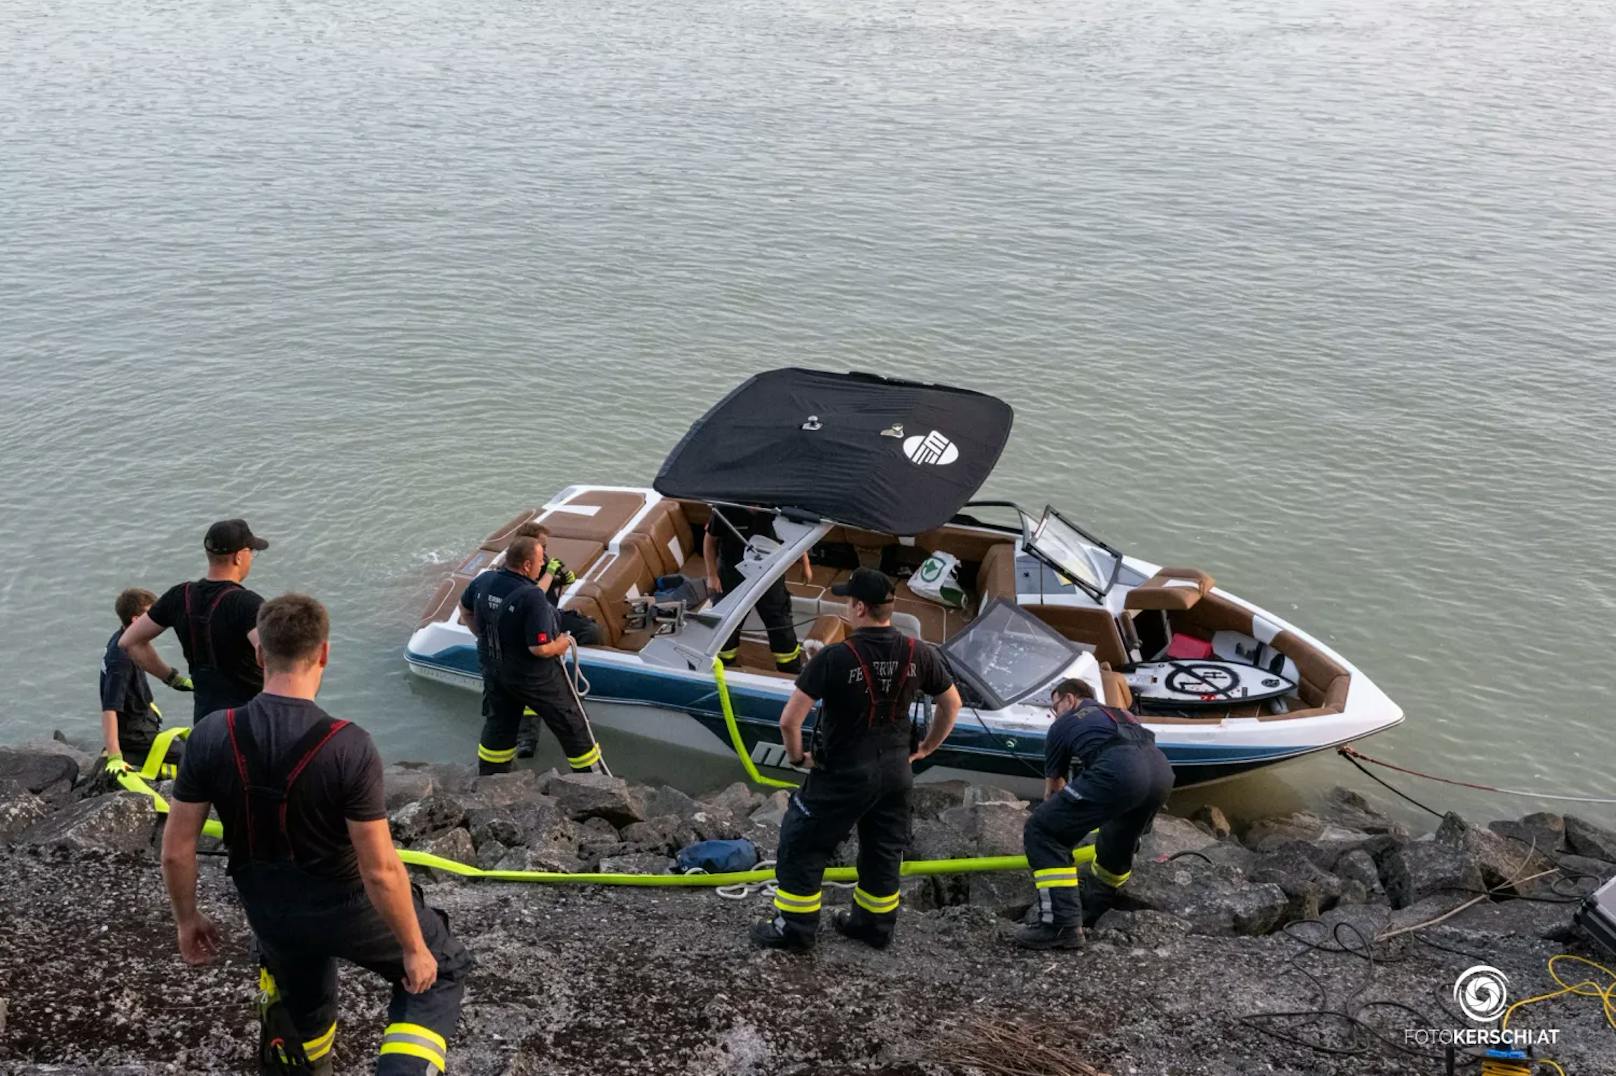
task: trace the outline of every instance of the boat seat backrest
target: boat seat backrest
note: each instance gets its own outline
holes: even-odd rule
[[[1214,585],[1214,579],[1207,573],[1195,568],[1162,567],[1150,578],[1129,591],[1124,599],[1124,608],[1132,610],[1187,610],[1198,604]]]
[[[1017,591],[1015,571],[1015,547],[1013,542],[1001,542],[990,546],[982,559],[977,578],[977,585],[980,596],[980,605],[985,606],[994,598],[1000,598],[1012,602],[1016,600]]]
[[[679,574],[693,555],[699,556],[701,549],[692,527],[679,503],[671,500],[663,500],[652,506],[629,534],[646,539],[641,545],[641,554],[659,575]]]
[[[1027,604],[1022,608],[1036,616],[1062,636],[1092,648],[1097,661],[1116,667],[1127,665],[1129,661],[1116,620],[1107,610],[1098,608],[1040,604]]]
[[[615,556],[608,556],[574,586],[563,601],[563,606],[593,618],[600,624],[608,645],[624,649],[639,649],[650,636],[649,632],[628,633],[626,625],[629,600],[640,597],[647,597],[654,593],[656,575],[636,550],[624,546]]]
[[[638,492],[594,490],[577,493],[560,504],[538,514],[537,518],[554,536],[609,543],[646,504],[646,495]]]
[[[1280,631],[1269,645],[1295,662],[1300,678],[1300,694],[1304,702],[1313,707],[1330,707],[1335,700],[1343,707],[1350,682],[1350,672],[1309,641],[1291,631]]]
[[[519,514],[488,536],[482,544],[481,548],[493,553],[503,552],[512,539],[517,528],[532,519],[536,513],[532,508]]]

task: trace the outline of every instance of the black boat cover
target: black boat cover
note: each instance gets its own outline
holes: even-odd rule
[[[913,535],[945,524],[973,496],[992,471],[1009,437],[1013,414],[1009,405],[994,397],[967,390],[856,373],[844,374],[789,368],[759,374],[739,386],[698,420],[667,457],[653,485],[664,496],[791,510],[855,527],[896,535]]]

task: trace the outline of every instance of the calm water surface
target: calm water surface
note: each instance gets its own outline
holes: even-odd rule
[[[1578,2],[1421,2],[834,0],[441,4],[9,0],[0,26],[0,741],[96,728],[96,667],[121,586],[163,587],[199,572],[205,523],[241,513],[274,542],[252,579],[266,593],[303,588],[329,602],[336,624],[326,706],[373,728],[391,757],[473,757],[476,698],[408,678],[400,651],[440,570],[516,510],[573,481],[644,483],[689,420],[745,374],[789,362],[930,378],[996,391],[1017,408],[1016,432],[988,495],[1060,504],[1119,545],[1155,561],[1192,564],[1333,643],[1403,703],[1410,720],[1366,750],[1485,782],[1613,795],[1616,472],[1608,429],[1615,406],[1616,7]],[[1303,803],[1332,782],[1373,787],[1328,755],[1219,790],[1216,799],[1246,811]],[[1538,806],[1423,786],[1426,798],[1491,817]],[[608,743],[620,765],[647,777],[668,767],[660,755]]]

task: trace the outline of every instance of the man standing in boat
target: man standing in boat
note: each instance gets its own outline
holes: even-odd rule
[[[237,518],[213,523],[203,539],[208,564],[205,578],[173,586],[124,631],[118,642],[138,667],[174,687],[174,682],[164,673],[175,673],[157,653],[152,640],[172,627],[178,636],[195,689],[193,722],[214,711],[243,706],[262,690],[263,676],[256,653],[255,624],[263,598],[242,585],[253,567],[255,553],[268,549],[269,542],[254,535],[245,520]]]
[[[928,644],[901,634],[891,623],[895,591],[891,580],[877,570],[861,568],[831,592],[848,599],[854,631],[846,641],[825,648],[809,662],[779,720],[790,763],[811,768],[801,790],[792,796],[782,827],[777,866],[776,916],[753,925],[750,936],[758,946],[805,951],[816,944],[824,869],[836,848],[856,826],[859,839],[858,878],[851,911],[836,913],[831,924],[840,933],[881,950],[891,943],[898,909],[901,860],[910,835],[912,763],[931,755],[950,734],[962,702],[944,664]],[[910,709],[916,695],[923,692],[935,700],[934,716],[923,742],[916,747]],[[803,749],[802,725],[816,701],[823,701],[811,755]]]
[[[759,535],[772,536],[772,515],[766,511],[714,505],[703,537],[703,554],[709,594],[714,602],[745,580],[738,566],[744,558],[748,540]],[[773,660],[778,671],[796,673],[802,670],[802,652],[793,622],[790,596],[783,576],[774,581],[761,595],[754,606],[767,631]],[[740,629],[738,625],[718,655],[727,667],[739,659]],[[812,582],[812,569],[808,556],[804,552],[802,564],[804,582]]]
[[[1129,712],[1100,704],[1088,682],[1073,677],[1060,682],[1053,691],[1054,719],[1045,740],[1046,798],[1025,824],[1024,845],[1037,892],[1037,920],[1019,929],[1015,944],[1030,949],[1077,949],[1084,944],[1083,926],[1092,925],[1111,905],[1119,888],[1127,881],[1140,838],[1170,794],[1174,779],[1170,762],[1155,743],[1154,735]],[[1099,829],[1092,871],[1093,886],[1081,890],[1072,851],[1095,827]],[[1074,762],[1081,768],[1070,783]]]
[[[557,736],[573,772],[597,772],[605,767],[581,702],[568,678],[564,657],[573,644],[573,637],[561,629],[554,605],[536,582],[545,569],[544,547],[536,538],[514,538],[506,552],[506,569],[528,580],[492,602],[485,601],[476,618],[482,634],[487,637],[492,678],[484,680],[489,694],[488,711],[478,749],[480,774],[509,772],[517,755],[519,729],[524,709],[531,708]]]

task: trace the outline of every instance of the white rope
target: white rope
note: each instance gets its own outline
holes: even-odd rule
[[[745,900],[759,893],[767,894],[772,899],[778,887],[777,880],[771,879],[757,883],[738,883],[734,885],[715,887],[713,891],[719,897],[729,900]],[[847,882],[822,881],[822,888],[853,889],[857,883]],[[777,867],[777,860],[767,859],[759,862],[751,869],[760,870]],[[691,868],[686,874],[708,873],[700,868]]]

